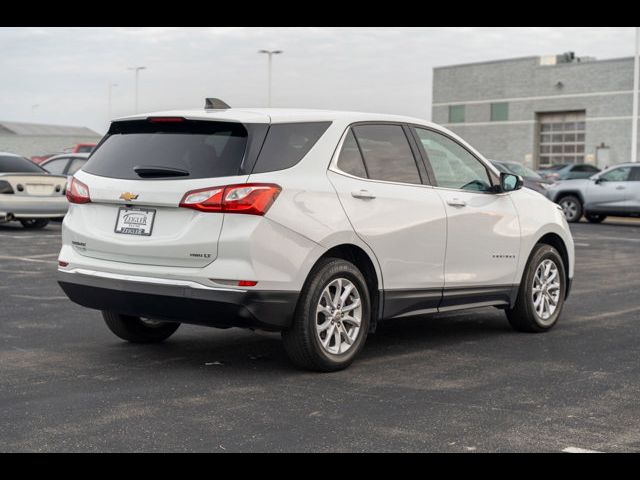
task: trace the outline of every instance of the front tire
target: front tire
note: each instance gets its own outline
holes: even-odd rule
[[[566,281],[565,266],[559,253],[554,247],[544,244],[537,244],[533,251],[523,276],[514,308],[506,310],[508,321],[515,330],[526,332],[542,332],[547,331],[555,325],[562,311],[566,294]]]
[[[20,222],[25,229],[41,229],[45,227],[49,224],[49,219],[23,219],[25,220],[20,220]]]
[[[121,339],[134,343],[159,343],[170,337],[179,327],[180,323],[173,322],[157,321],[134,316],[125,315],[113,312],[102,311],[103,318],[109,330]]]
[[[282,332],[283,346],[292,362],[299,367],[310,370],[326,372],[343,369],[350,365],[365,343],[369,328],[371,311],[370,296],[365,279],[358,268],[346,260],[334,258],[326,258],[314,267],[302,290],[291,327]]]
[[[598,214],[586,213],[585,216],[589,223],[602,223],[607,217],[606,215]]]
[[[561,206],[566,219],[568,223],[578,222],[581,218],[583,214],[583,209],[582,204],[579,198],[573,195],[569,195],[561,198],[557,203]]]

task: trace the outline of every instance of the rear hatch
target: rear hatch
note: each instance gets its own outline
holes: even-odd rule
[[[245,182],[267,130],[268,123],[246,125],[234,122],[189,120],[177,117],[157,117],[141,120],[116,121],[83,168],[74,176],[87,186],[91,201],[72,210],[68,224],[73,246],[82,255],[107,260],[160,266],[203,267],[216,259],[218,239],[222,228],[224,214],[198,211],[178,206],[188,191]]]

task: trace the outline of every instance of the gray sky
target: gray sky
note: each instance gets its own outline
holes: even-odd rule
[[[202,108],[205,96],[216,96],[233,106],[265,106],[267,99],[267,57],[256,52],[260,49],[283,49],[285,54],[274,57],[273,86],[273,106],[343,109],[403,114],[430,119],[432,68],[436,66],[523,56],[553,54],[575,51],[577,56],[595,56],[599,59],[632,56],[634,52],[634,29],[630,27],[512,27],[338,28],[313,27],[297,28],[221,27],[203,28],[15,28],[1,27],[0,35],[0,120],[35,122],[87,126],[103,134],[107,125],[107,86],[110,81],[119,84],[113,91],[113,117],[133,113],[134,73],[126,70],[128,66],[143,65],[149,68],[140,74],[140,111],[149,111],[178,108]],[[34,103],[40,106],[32,112]]]

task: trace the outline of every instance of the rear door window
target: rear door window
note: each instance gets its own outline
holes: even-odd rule
[[[65,157],[63,158],[56,159],[46,162],[43,168],[52,174],[61,175],[64,171],[67,165],[69,158]]]
[[[361,151],[369,178],[376,180],[415,184],[421,184],[421,178],[408,140],[401,125],[383,124],[356,125],[352,129]]]
[[[73,175],[85,165],[87,161],[86,159],[76,158],[77,159],[73,159],[69,166],[66,174],[69,175]]]
[[[309,151],[328,128],[331,122],[305,122],[303,123],[288,123],[274,124],[270,126],[267,136],[252,173],[261,173],[281,170],[289,168],[297,164]]]
[[[105,138],[94,151],[84,169],[88,173],[101,176],[124,179],[165,178],[212,178],[239,175],[247,146],[248,136],[247,128],[240,123],[184,120],[176,122],[164,122],[156,123],[145,120],[114,122]]]

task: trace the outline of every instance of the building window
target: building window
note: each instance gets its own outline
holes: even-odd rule
[[[449,108],[449,123],[463,123],[465,120],[465,105],[450,105]]]
[[[490,121],[508,121],[508,102],[502,102],[500,103],[492,103],[491,106]]]

